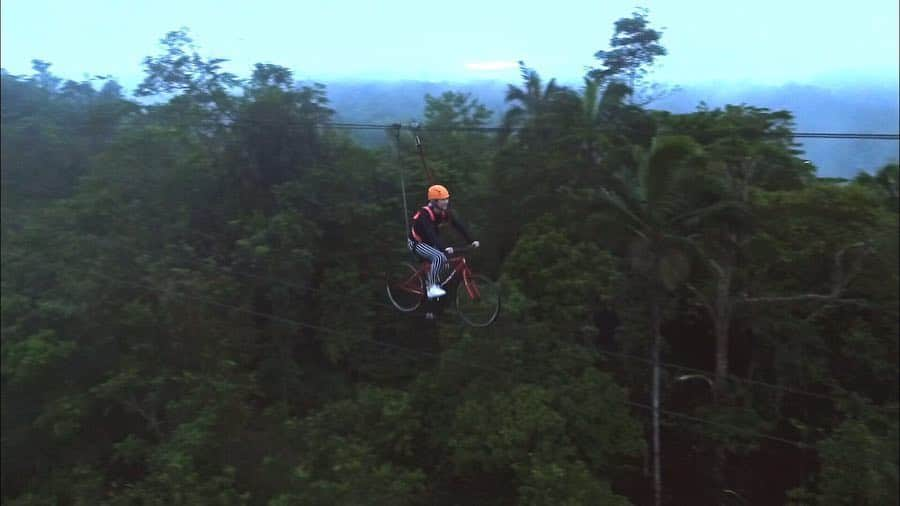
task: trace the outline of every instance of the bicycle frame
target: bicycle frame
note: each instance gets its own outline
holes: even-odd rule
[[[451,270],[450,274],[439,284],[445,286],[458,275],[466,289],[470,298],[475,299],[481,296],[477,286],[472,279],[472,270],[468,265],[464,256],[451,256],[449,259]],[[407,291],[424,296],[424,292],[412,286],[420,286],[418,284],[412,285],[411,281],[419,279],[425,280],[431,268],[431,263],[423,260],[419,268],[403,285]]]
[[[459,272],[460,276],[468,294],[471,299],[477,299],[481,296],[477,286],[472,277],[472,272],[467,263],[465,257],[460,256],[458,257],[452,257],[450,260],[452,266],[455,259],[456,261],[452,271],[446,280],[442,284],[442,286],[448,282]]]
[[[465,323],[475,327],[486,327],[494,322],[500,310],[500,293],[496,283],[485,276],[476,273],[470,268],[466,258],[460,254],[466,247],[454,248],[455,255],[449,256],[447,267],[449,271],[440,280],[440,286],[448,286],[451,282],[456,283],[454,301],[459,316]],[[427,297],[425,279],[432,273],[431,264],[427,259],[419,257],[418,261],[411,263],[405,262],[395,265],[396,270],[386,273],[386,287],[387,295],[394,307],[407,314],[418,309]]]

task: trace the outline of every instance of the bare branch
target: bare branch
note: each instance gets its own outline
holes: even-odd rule
[[[819,301],[845,304],[868,305],[868,301],[864,299],[843,299],[831,294],[798,294],[800,295],[782,296],[756,297],[743,299],[744,302],[751,303],[787,303],[811,301]]]
[[[866,241],[852,244],[843,248],[835,253],[833,264],[832,279],[832,286],[830,292],[826,294],[802,294],[783,296],[745,297],[742,301],[748,303],[789,303],[815,301],[829,302],[840,304],[851,304],[863,306],[867,306],[868,302],[863,299],[845,299],[840,297],[853,278],[861,271],[863,262],[866,256],[875,251],[870,242]],[[863,252],[854,259],[848,273],[844,273],[844,256],[850,249],[864,248]]]
[[[140,405],[133,393],[129,392],[129,400],[123,400],[122,404],[127,408],[141,416],[148,424],[157,436],[161,439],[163,438],[159,420],[154,414],[150,413]]]
[[[687,283],[686,285],[690,291],[694,293],[699,299],[703,308],[706,310],[712,321],[715,321],[716,317],[716,314],[714,309],[708,298],[697,288],[691,283]]]
[[[870,242],[860,242],[846,247],[839,251],[835,256],[835,269],[836,275],[833,280],[834,282],[832,293],[836,295],[843,291],[853,278],[861,271],[864,258],[875,251]],[[850,267],[850,270],[845,276],[843,272],[843,257],[848,250],[856,248],[864,248],[863,253],[856,257]]]
[[[722,267],[714,260],[710,258],[706,261],[713,269],[716,273],[717,276],[720,280],[723,276],[724,278],[725,273]]]
[[[696,255],[708,265],[716,274],[717,278],[721,279],[725,274],[721,266],[709,255],[704,250],[692,237],[687,237],[683,242],[689,244],[693,249]]]

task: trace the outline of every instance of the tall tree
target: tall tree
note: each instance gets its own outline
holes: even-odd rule
[[[647,9],[640,9],[632,13],[631,17],[618,19],[614,25],[614,33],[610,40],[611,49],[597,51],[594,56],[602,62],[602,67],[593,69],[587,74],[592,78],[603,83],[617,81],[624,82],[632,90],[641,89],[643,80],[658,57],[666,55],[667,51],[659,42],[663,36],[660,31],[650,28]]]
[[[545,139],[550,135],[549,131],[557,129],[565,124],[560,107],[562,102],[573,97],[573,92],[566,87],[558,85],[555,79],[550,79],[545,86],[538,72],[526,66],[521,60],[519,64],[521,78],[523,83],[521,87],[509,85],[505,98],[506,102],[513,104],[504,114],[500,139],[505,140],[516,128],[526,129],[521,135],[525,143],[536,140]]]
[[[662,116],[663,130],[687,133],[703,144],[705,150],[703,168],[697,172],[694,196],[703,206],[681,217],[681,224],[692,231],[701,263],[710,275],[702,290],[692,285],[691,289],[699,298],[711,321],[715,337],[715,381],[717,394],[724,394],[729,368],[730,335],[739,306],[751,301],[740,296],[747,289],[741,268],[746,261],[750,243],[756,236],[753,208],[754,188],[788,189],[801,187],[810,180],[808,169],[797,156],[791,139],[792,115],[787,111],[770,112],[766,109],[741,106],[729,106],[711,111],[702,106],[698,112],[684,115]],[[847,270],[833,274],[840,277],[827,295],[837,299],[847,282]]]
[[[171,96],[168,112],[178,118],[182,118],[182,124],[198,124],[203,126],[197,131],[205,134],[215,129],[229,117],[233,111],[235,97],[229,92],[241,82],[236,76],[222,70],[222,64],[228,60],[219,58],[206,58],[199,53],[186,29],[168,32],[160,41],[164,51],[161,55],[147,57],[143,60],[145,77],[135,90],[135,95],[139,97],[166,95]],[[200,117],[207,120],[206,124],[198,121],[192,122],[192,117]]]
[[[632,264],[646,286],[651,358],[653,366],[652,385],[653,433],[652,438],[655,505],[662,502],[661,446],[659,423],[660,389],[660,349],[663,345],[661,332],[662,318],[662,307],[668,294],[680,286],[687,278],[689,264],[683,238],[677,235],[676,219],[684,210],[684,200],[679,197],[690,168],[689,164],[698,149],[692,140],[686,137],[664,137],[655,140],[650,150],[640,155],[638,173],[623,173],[616,188],[600,190],[598,197],[623,220],[632,235],[631,250]]]
[[[292,74],[287,68],[269,64],[257,64],[245,90],[245,98],[235,116],[235,128],[238,138],[231,152],[239,171],[241,182],[250,190],[260,190],[267,194],[271,187],[299,177],[314,165],[325,163],[328,153],[324,147],[322,126],[328,122],[335,112],[329,108],[325,86],[319,85],[295,87]]]

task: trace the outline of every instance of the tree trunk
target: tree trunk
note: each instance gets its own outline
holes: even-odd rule
[[[652,438],[654,485],[654,506],[661,506],[662,485],[661,470],[660,426],[659,419],[660,393],[660,354],[661,338],[660,327],[661,321],[659,302],[654,298],[651,303],[651,324],[652,340],[651,351],[653,367],[652,376]]]
[[[755,351],[755,336],[750,333],[749,342],[749,351],[747,371],[746,376],[747,380],[753,381],[755,374],[755,370],[757,366],[757,354]],[[744,401],[745,407],[749,408],[752,406],[754,397],[753,395],[746,395]]]
[[[717,273],[715,301],[713,301],[714,311],[713,320],[715,336],[715,386],[713,394],[716,400],[720,399],[725,390],[729,367],[729,349],[730,343],[729,334],[733,309],[733,302],[731,292],[731,286],[734,269],[734,256],[730,254],[724,259],[723,264]]]
[[[729,350],[729,321],[721,315],[718,314],[714,322],[715,332],[715,387],[713,393],[715,399],[718,400],[725,391],[728,372]]]

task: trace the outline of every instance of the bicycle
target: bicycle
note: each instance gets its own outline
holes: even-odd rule
[[[470,246],[453,247],[454,253],[448,257],[449,263],[449,274],[441,281],[440,286],[444,289],[453,280],[456,288],[455,301],[457,312],[463,321],[473,327],[486,327],[493,323],[499,315],[500,307],[500,293],[497,283],[483,275],[474,273],[467,263],[465,256],[458,254],[474,248]],[[414,312],[426,298],[426,280],[432,264],[422,258],[419,268],[408,262],[397,263],[386,275],[386,292],[391,303],[402,312]]]

